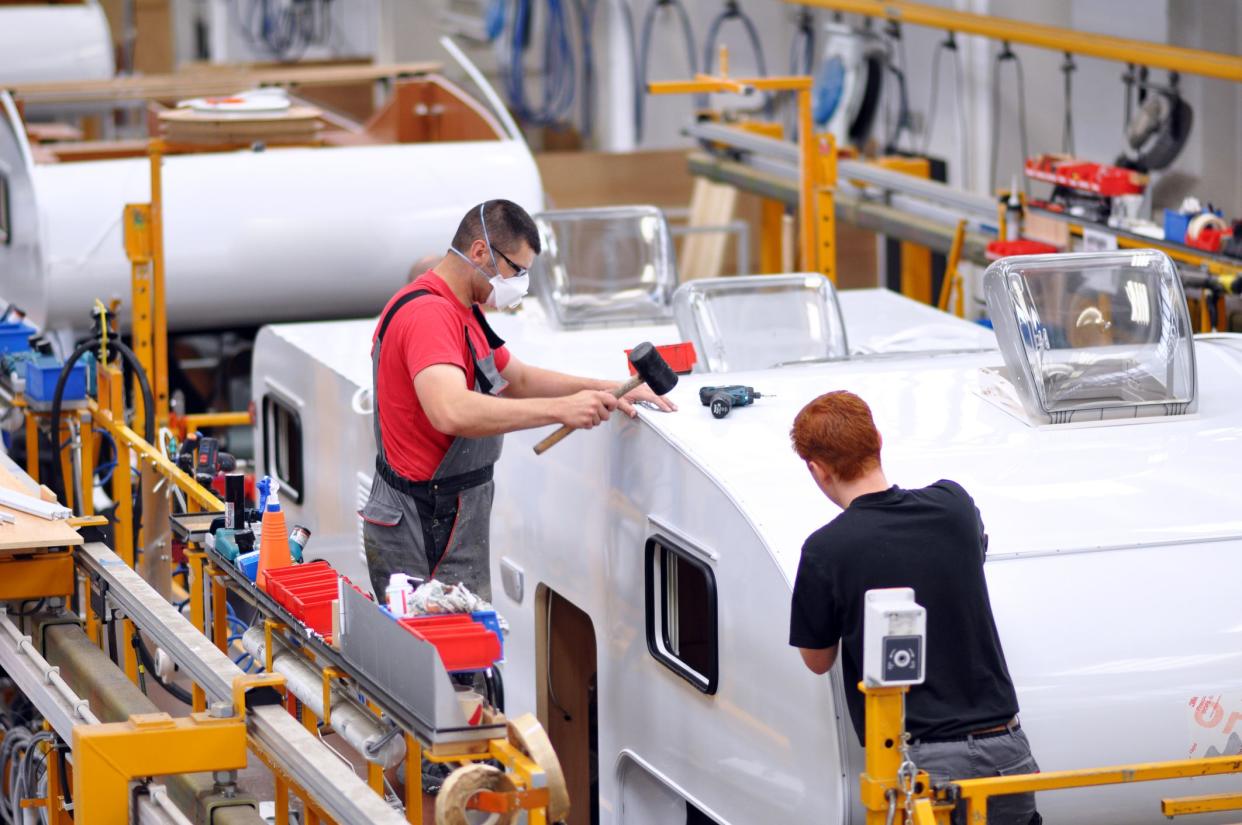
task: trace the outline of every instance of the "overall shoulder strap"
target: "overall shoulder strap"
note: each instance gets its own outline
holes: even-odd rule
[[[472,309],[473,315],[479,324],[483,332],[488,345],[493,350],[497,349],[505,345],[505,341],[496,334],[487,321],[485,317],[485,313],[481,310],[478,304],[473,304]]]
[[[381,341],[388,327],[400,309],[413,300],[432,293],[429,290],[421,289],[410,292],[403,296],[394,303],[385,315],[382,320],[376,342]]]

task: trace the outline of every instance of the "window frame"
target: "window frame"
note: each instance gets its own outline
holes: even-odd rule
[[[301,504],[304,500],[306,471],[304,443],[305,435],[302,419],[298,405],[278,393],[266,392],[262,400],[263,430],[263,453],[268,474],[280,482],[280,494],[293,503]],[[294,480],[285,478],[281,473],[278,457],[279,439],[276,430],[277,411],[285,413],[296,425],[298,436],[297,450],[299,454],[298,467],[300,478]]]
[[[649,652],[656,660],[706,695],[716,695],[719,683],[720,660],[719,651],[719,604],[715,574],[712,565],[664,534],[655,534],[648,538],[645,545],[644,564],[646,640]],[[711,663],[707,673],[701,673],[672,653],[669,638],[669,606],[665,575],[664,553],[670,554],[704,574],[707,594],[708,641]],[[660,564],[659,593],[656,592],[657,581],[656,564]]]

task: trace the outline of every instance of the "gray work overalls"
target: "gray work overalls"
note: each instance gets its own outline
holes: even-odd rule
[[[429,481],[415,481],[399,476],[386,460],[380,422],[379,365],[383,335],[394,317],[408,302],[432,293],[417,289],[398,300],[384,316],[373,348],[374,426],[377,451],[376,472],[367,504],[358,513],[364,519],[363,543],[372,584],[378,599],[383,599],[390,574],[399,572],[425,579],[432,577],[448,584],[463,583],[473,592],[490,601],[489,519],[493,497],[493,466],[501,454],[503,435],[478,438],[456,437]],[[472,308],[493,353],[480,360],[467,330],[463,328],[475,372],[474,391],[496,395],[508,385],[495,366],[494,351],[505,343],[491,329],[477,305]]]

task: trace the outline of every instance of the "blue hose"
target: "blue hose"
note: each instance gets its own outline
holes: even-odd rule
[[[530,125],[541,126],[553,125],[564,121],[574,101],[576,78],[575,58],[569,34],[570,28],[563,0],[545,0],[547,8],[542,55],[543,88],[541,102],[537,106],[527,98],[525,69],[523,60],[529,39],[535,0],[515,0],[510,28],[509,63],[505,86],[510,105],[518,119]]]

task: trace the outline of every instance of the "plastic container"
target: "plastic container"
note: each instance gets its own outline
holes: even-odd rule
[[[269,593],[277,603],[289,610],[293,609],[293,599],[299,595],[325,589],[331,589],[335,591],[338,586],[337,576],[333,573],[327,575],[310,577],[295,581],[282,581],[278,594],[273,592],[269,584]]]
[[[400,619],[399,623],[415,635],[436,646],[445,669],[452,672],[485,670],[503,657],[500,634],[468,614],[452,614],[448,615],[423,616]]]
[[[256,550],[238,555],[235,560],[235,564],[240,571],[252,582],[254,582],[257,572],[259,557],[259,551]]]
[[[1193,215],[1166,208],[1164,212],[1163,228],[1165,241],[1177,243],[1185,243],[1186,235],[1190,221]]]
[[[681,343],[656,346],[656,350],[667,363],[674,373],[683,374],[691,373],[697,360],[697,356],[692,342],[683,342]],[[636,370],[628,360],[631,350],[626,349],[625,353],[627,357],[627,364],[630,375],[636,375]]]
[[[0,322],[0,354],[21,352],[30,350],[29,338],[37,332],[34,327],[23,322],[10,322]]]
[[[28,398],[41,402],[51,402],[63,363],[54,357],[45,355],[36,355],[26,363],[26,394]],[[62,396],[62,401],[78,401],[86,398],[86,366],[80,361],[74,365],[65,384]]]
[[[336,583],[337,575],[336,571],[325,561],[318,561],[310,563],[275,569],[268,572],[268,594],[279,604],[286,607],[287,590],[290,586],[305,582],[315,581]]]
[[[330,637],[332,625],[331,604],[338,599],[339,591],[337,585],[326,589],[310,590],[295,594],[291,597],[290,612],[306,626],[322,636]]]

